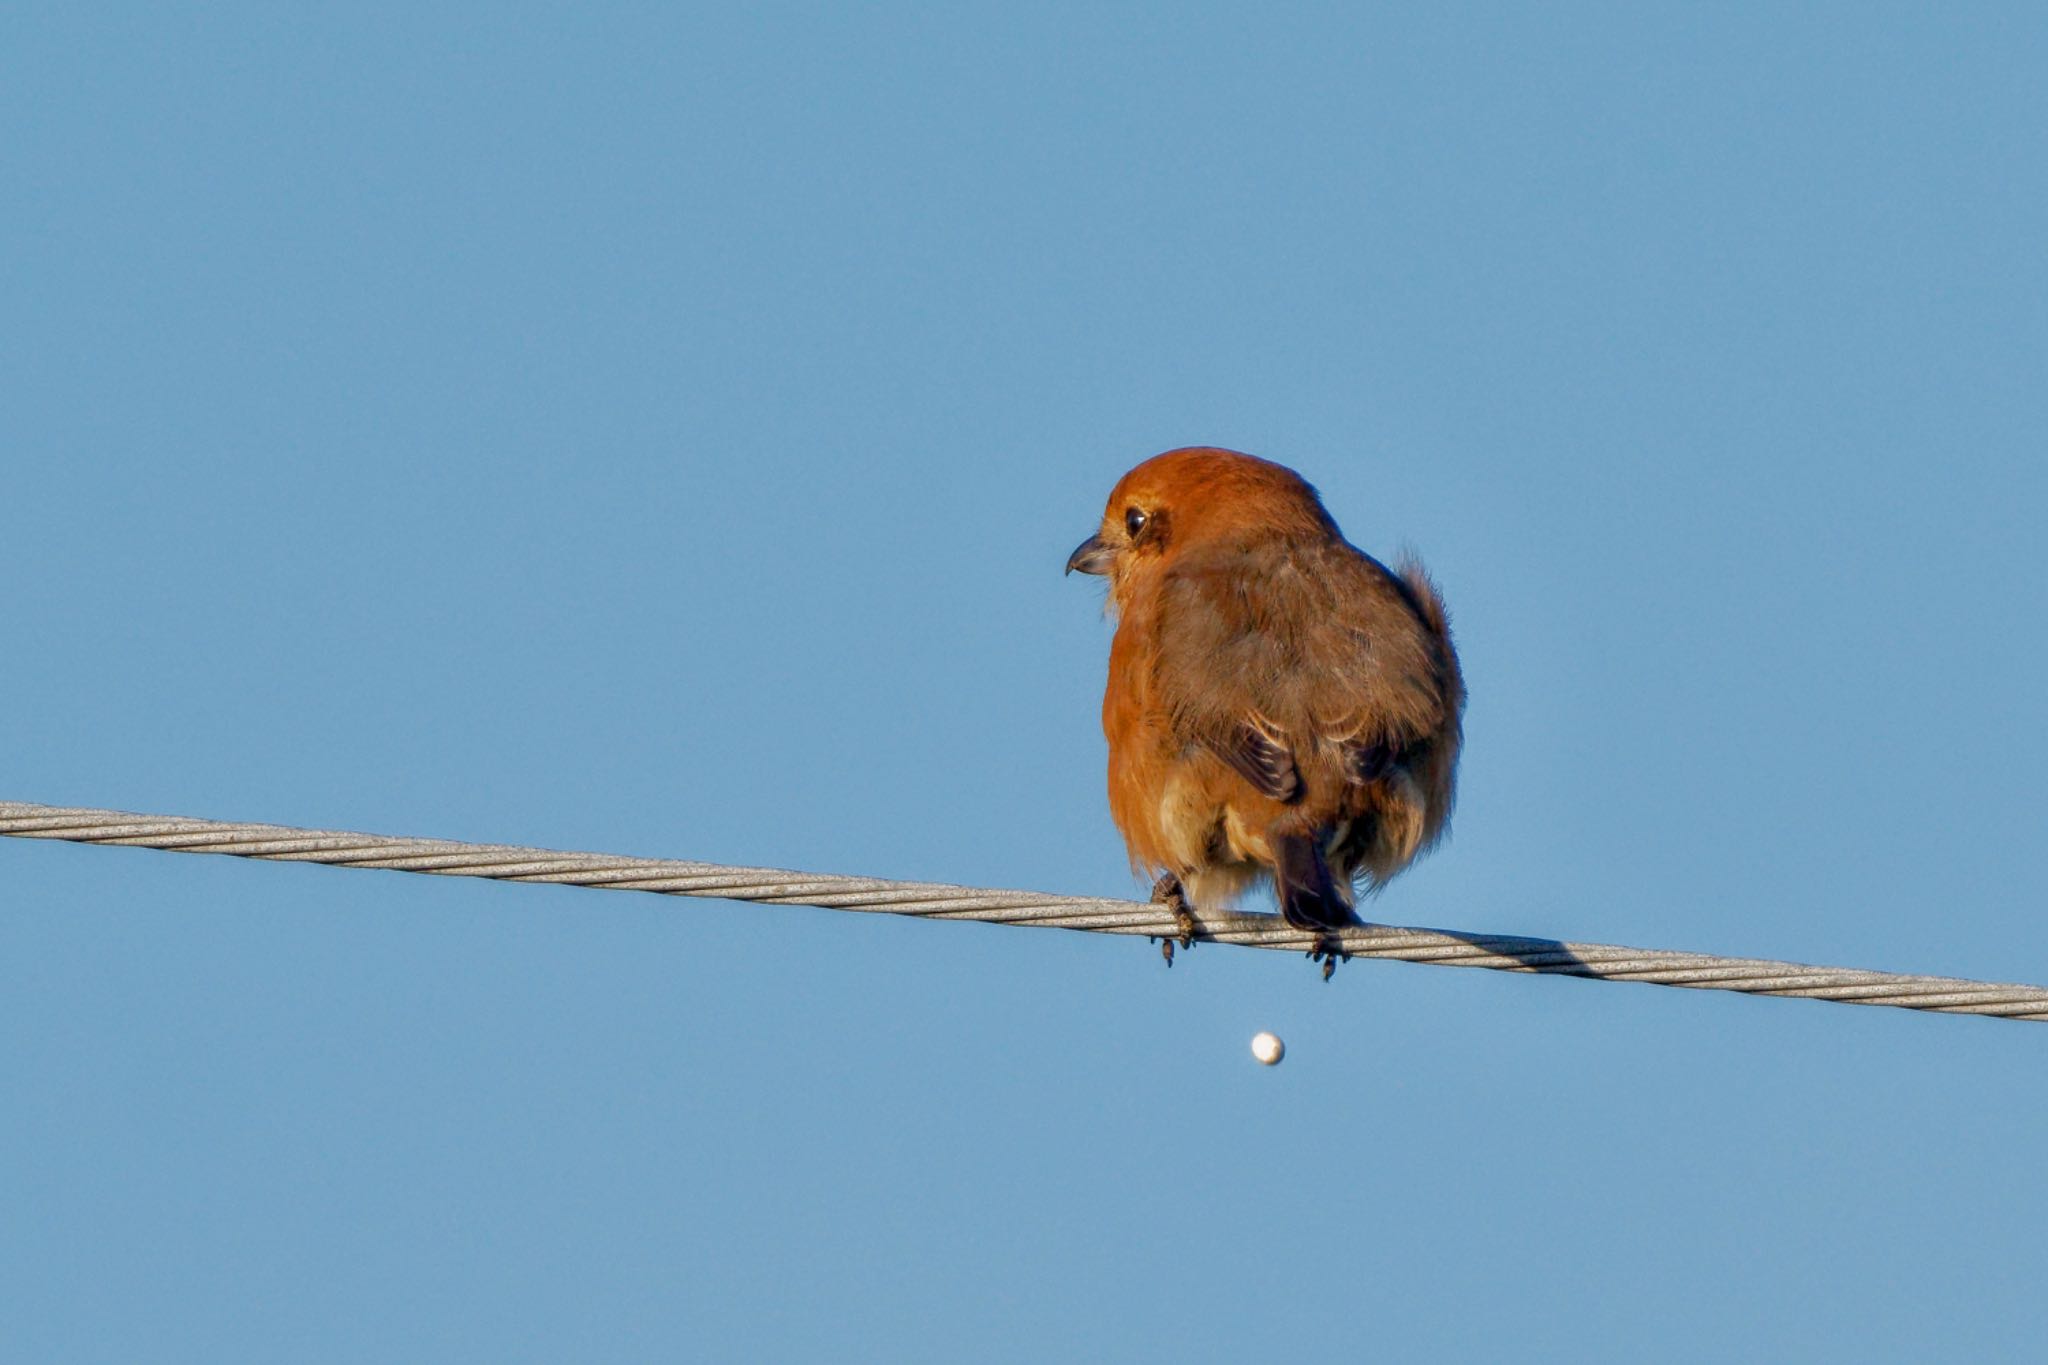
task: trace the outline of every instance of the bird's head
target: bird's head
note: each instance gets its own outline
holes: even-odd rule
[[[1338,533],[1313,487],[1287,467],[1236,452],[1210,447],[1189,447],[1162,453],[1134,467],[1119,480],[1108,500],[1099,529],[1072,552],[1065,570],[1107,576],[1114,605],[1126,603],[1133,587],[1193,548],[1252,543],[1270,537],[1330,537]]]

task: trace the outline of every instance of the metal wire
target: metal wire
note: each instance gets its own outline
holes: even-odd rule
[[[570,885],[1167,938],[1178,932],[1173,913],[1163,906],[1137,902],[543,849],[135,814],[0,801],[0,835],[436,874]],[[1323,936],[1347,956],[1749,993],[2029,1020],[2048,1020],[2048,988],[1513,936],[1372,925]],[[1271,915],[1202,913],[1197,918],[1197,940],[1308,953],[1325,944]]]

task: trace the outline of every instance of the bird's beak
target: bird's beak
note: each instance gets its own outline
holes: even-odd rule
[[[1114,551],[1097,535],[1088,538],[1077,547],[1066,562],[1065,572],[1070,573],[1077,570],[1087,574],[1098,575],[1108,574]]]

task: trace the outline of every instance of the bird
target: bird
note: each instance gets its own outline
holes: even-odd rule
[[[1466,692],[1442,596],[1419,562],[1406,554],[1391,568],[1347,542],[1313,486],[1284,465],[1217,447],[1186,447],[1154,456],[1124,473],[1107,500],[1099,527],[1069,556],[1065,569],[1107,578],[1106,612],[1115,619],[1102,712],[1110,809],[1136,873],[1157,874],[1152,899],[1173,909],[1178,933],[1160,944],[1170,967],[1175,939],[1192,948],[1197,927],[1192,911],[1222,908],[1269,881],[1286,924],[1317,935],[1311,954],[1329,978],[1342,951],[1335,931],[1358,923],[1357,896],[1375,892],[1444,837],[1454,801]]]

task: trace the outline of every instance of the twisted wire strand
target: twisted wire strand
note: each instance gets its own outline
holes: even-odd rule
[[[1174,914],[1164,906],[1139,902],[603,854],[127,813],[0,801],[0,835],[455,876],[468,876],[958,920],[1170,938],[1178,932]],[[1369,925],[1320,936],[1291,928],[1274,915],[1198,913],[1197,940],[1305,953],[1330,943],[1349,956],[1862,1004],[2028,1020],[2048,1020],[2048,988],[1505,935]]]

